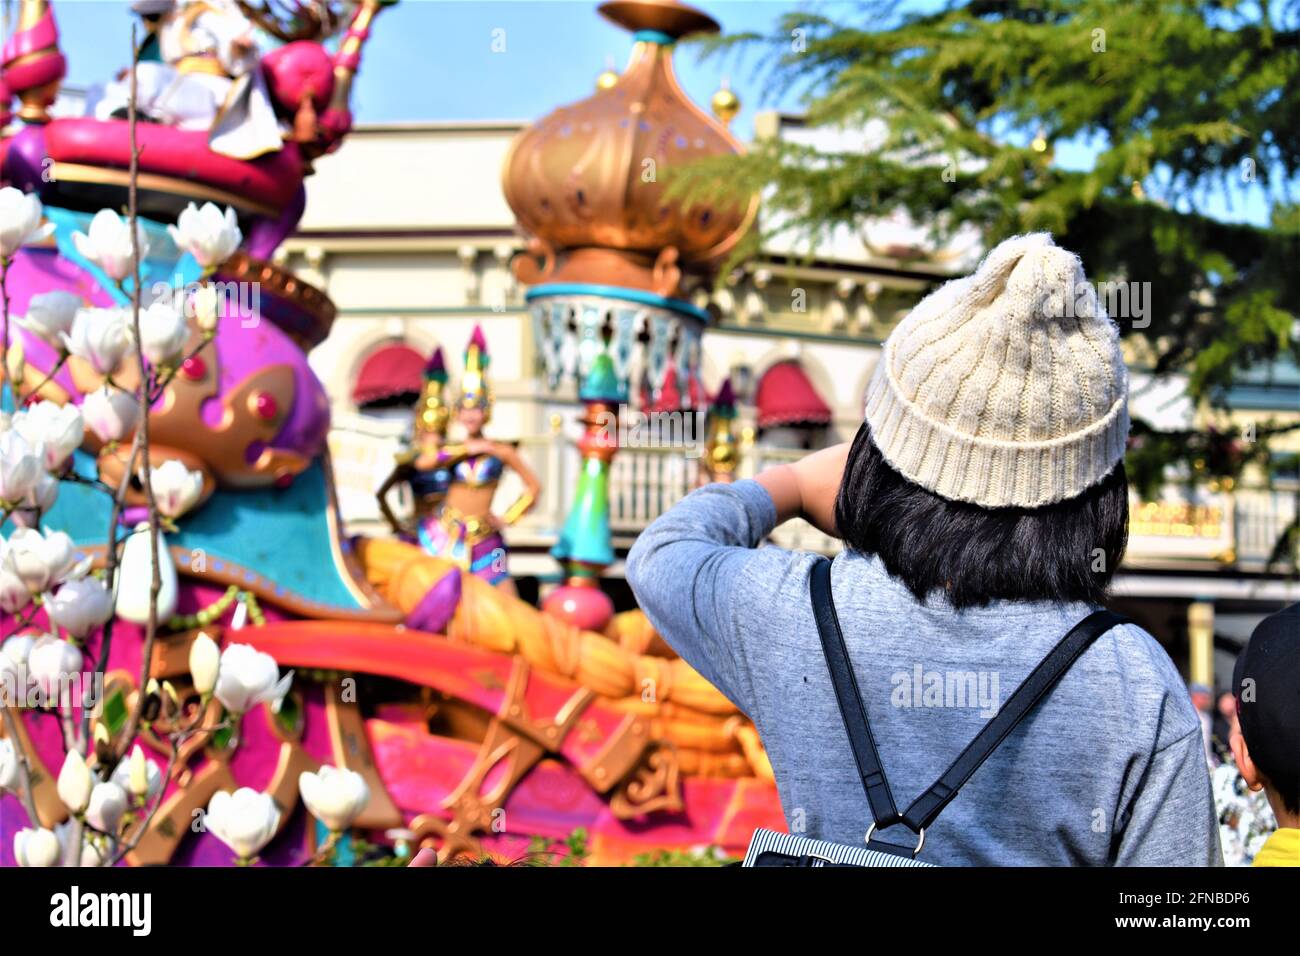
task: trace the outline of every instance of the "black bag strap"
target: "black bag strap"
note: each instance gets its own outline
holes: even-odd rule
[[[917,834],[930,825],[980,766],[1039,701],[1045,697],[1077,659],[1097,638],[1119,624],[1132,622],[1127,617],[1105,610],[1096,611],[1075,625],[1021,683],[994,717],[990,720],[936,782],[922,794],[902,814],[898,814],[883,771],[834,606],[830,583],[831,562],[823,557],[813,565],[810,586],[814,615],[839,706],[877,828],[883,828],[901,822]]]
[[[820,557],[813,566],[810,582],[812,607],[825,658],[845,729],[876,826],[882,828],[898,823],[899,815],[881,763],[838,620],[831,592],[831,561]]]

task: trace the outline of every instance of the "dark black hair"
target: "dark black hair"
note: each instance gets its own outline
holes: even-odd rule
[[[847,546],[865,555],[878,555],[887,571],[905,585],[921,602],[937,591],[955,608],[982,606],[994,600],[1101,603],[1126,548],[1128,517],[1128,485],[1122,461],[1104,479],[1077,497],[1038,508],[990,508],[946,499],[904,478],[885,459],[872,440],[869,426],[863,423],[853,442],[835,504],[836,527]]]

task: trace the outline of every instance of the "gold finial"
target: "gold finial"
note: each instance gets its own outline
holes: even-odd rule
[[[719,90],[714,93],[711,99],[711,107],[716,118],[725,126],[729,126],[732,120],[740,111],[741,105],[738,97],[730,88],[729,79],[724,78]]]
[[[611,56],[606,58],[606,63],[605,68],[598,76],[596,80],[596,88],[599,92],[611,89],[619,82],[620,77],[614,66],[613,57]]]

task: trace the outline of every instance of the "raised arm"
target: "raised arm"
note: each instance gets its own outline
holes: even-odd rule
[[[754,479],[767,490],[773,501],[778,525],[794,517],[803,517],[825,533],[835,535],[834,507],[850,448],[850,443],[841,443],[813,453],[793,463],[767,468]]]

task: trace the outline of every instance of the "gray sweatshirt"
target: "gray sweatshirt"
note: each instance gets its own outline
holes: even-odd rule
[[[1138,626],[1121,625],[1099,638],[973,776],[927,832],[921,860],[943,865],[1221,865],[1222,858],[1200,724],[1180,676],[1160,644]],[[771,760],[790,832],[860,847],[871,816],[834,698],[809,602],[809,576],[815,555],[759,546],[775,527],[775,508],[767,491],[754,481],[699,488],[643,531],[628,557],[627,576],[641,606],[665,640],[755,722]],[[884,768],[900,810],[933,783],[1058,640],[1095,607],[1005,601],[959,612],[935,596],[923,605],[875,559],[846,549],[833,562],[831,590]],[[883,841],[913,847],[916,838],[902,826],[883,831]]]

